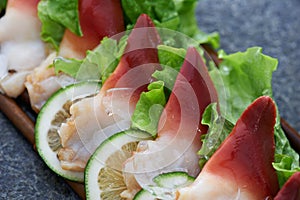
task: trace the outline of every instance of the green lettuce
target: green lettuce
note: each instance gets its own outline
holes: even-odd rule
[[[164,45],[158,45],[158,54],[159,62],[163,69],[155,71],[152,75],[157,81],[149,85],[148,88],[149,91],[141,94],[140,100],[138,102],[132,118],[132,128],[136,128],[144,131],[150,133],[154,138],[157,133],[157,126],[161,113],[170,94],[174,85],[177,76],[183,63],[187,51],[183,48],[176,48]]]
[[[101,42],[102,43],[92,51],[88,51],[86,57],[82,60],[71,59],[59,58],[55,59],[54,64],[55,69],[56,73],[63,72],[79,80],[100,80],[104,82],[114,70],[119,62],[121,56],[124,50],[127,43],[127,37],[126,35],[121,38],[119,42],[113,39],[105,37]]]
[[[198,28],[197,21],[195,15],[195,11],[197,4],[197,0],[173,0],[169,1],[153,0],[122,0],[122,5],[125,17],[126,24],[130,27],[135,23],[140,14],[144,13],[148,15],[153,21],[156,26],[160,28],[165,28],[180,32],[184,34],[197,40],[199,45],[201,43],[206,43],[211,44],[213,48],[219,48],[219,34],[215,32],[210,34],[206,34]]]
[[[137,128],[141,130],[145,131],[149,133],[155,138],[157,131],[157,126],[160,116],[161,112],[166,101],[167,101],[172,90],[177,76],[184,61],[186,53],[186,49],[182,48],[176,48],[164,45],[158,45],[158,54],[159,62],[162,68],[163,69],[155,71],[152,75],[157,81],[155,83],[155,90],[149,92],[145,94],[142,94],[138,103],[132,119],[133,128]],[[154,88],[152,85],[154,83],[150,84],[148,89]]]
[[[179,20],[175,5],[173,1],[150,0],[122,0],[122,5],[125,16],[125,20],[128,22],[126,23],[131,25],[136,23],[137,18],[143,13],[147,14],[154,22],[158,27],[162,27],[172,29],[176,29],[180,23]]]
[[[148,89],[149,91],[141,93],[139,101],[138,101],[134,112],[132,118],[131,122],[132,122],[131,128],[138,129],[149,133],[154,137],[156,136],[157,132],[157,128],[160,116],[166,103],[166,99],[164,91],[164,83],[161,81],[155,81],[157,82],[153,82],[148,85]]]
[[[150,17],[155,23],[156,27],[169,29],[180,32],[196,40],[199,44],[206,43],[210,44],[214,48],[219,48],[220,41],[219,34],[215,32],[209,34],[205,33],[198,28],[195,12],[197,4],[197,0],[173,0],[169,1],[151,0],[121,0],[125,21],[125,23],[130,30],[132,28],[140,14],[144,13],[150,16]],[[82,37],[82,32],[80,27],[78,5],[78,0],[40,0],[38,7],[38,15],[42,23],[41,38],[46,42],[50,43],[57,51],[66,28],[78,35]]]
[[[274,167],[277,173],[280,186],[282,186],[288,179],[292,174],[298,171],[300,171],[299,162],[299,155],[292,149],[280,124],[280,117],[278,113],[277,118],[275,126],[275,147],[276,145],[275,152],[275,162],[273,163],[273,167]],[[278,108],[277,110],[277,114],[278,112]]]
[[[202,116],[201,124],[206,125],[209,127],[207,134],[203,135],[202,141],[203,143],[198,153],[200,157],[199,164],[201,168],[205,165],[205,164],[219,147],[232,130],[234,126],[233,124],[224,118],[220,115],[219,114],[217,110],[217,104],[215,103],[211,103],[205,110]]]
[[[273,167],[274,167],[277,173],[280,186],[284,185],[285,182],[296,172],[300,171],[299,165],[295,164],[295,160],[290,156],[285,155],[281,154],[275,154],[275,162],[273,163]]]
[[[262,53],[262,49],[258,47],[253,47],[246,50],[246,52],[240,52],[229,55],[227,55],[223,52],[218,53],[222,61],[218,69],[213,67],[210,73],[211,77],[218,92],[220,105],[221,116],[234,125],[242,113],[254,100],[260,96],[265,95],[272,97],[272,87],[271,85],[272,73],[276,70],[278,61],[275,59],[265,55]],[[280,184],[283,184],[292,173],[299,170],[299,156],[291,147],[280,125],[280,117],[277,110],[277,119],[274,132],[275,142],[275,161],[273,164],[277,172]],[[212,117],[211,121],[203,121],[207,124],[214,124],[213,117]],[[204,141],[204,147],[210,144],[205,144],[208,139]],[[212,138],[218,133],[211,134]],[[200,155],[204,151],[200,150]]]
[[[224,117],[235,124],[242,113],[255,99],[263,95],[272,96],[272,86],[271,84],[272,74],[276,69],[278,62],[277,60],[266,55],[262,54],[262,49],[258,47],[248,48],[246,52],[239,52],[229,55],[224,54],[224,52],[219,52],[219,57],[224,60],[220,63],[219,69],[215,69],[210,72],[210,74],[213,80],[219,95],[221,112]]]
[[[215,32],[208,34],[200,30],[197,24],[196,16],[195,12],[197,5],[198,0],[174,0],[179,16],[180,20],[180,24],[178,30],[178,31],[183,33],[193,38],[199,42],[200,44],[207,43],[211,45],[215,49],[219,48],[220,44],[220,40],[219,33]]]
[[[162,67],[162,70],[158,70],[154,72],[152,76],[158,80],[163,81],[165,85],[165,87],[171,91],[175,82],[176,78],[181,67],[183,63],[186,52],[186,50],[181,48],[175,48],[163,45],[159,45],[158,48],[158,55],[159,61]]]
[[[7,1],[8,0],[1,0],[0,3],[0,13],[6,9]],[[1,18],[1,13],[0,16]]]
[[[53,47],[57,50],[62,39],[64,32],[66,28],[77,35],[82,36],[82,32],[80,26],[79,19],[78,4],[78,0],[41,0],[38,5],[38,16],[42,23],[41,37],[43,41],[47,42],[53,45]]]

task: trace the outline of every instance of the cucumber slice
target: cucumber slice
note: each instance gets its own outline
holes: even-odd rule
[[[144,189],[142,189],[134,196],[133,200],[156,200],[158,199],[155,195],[151,194],[148,190]]]
[[[178,171],[177,172],[173,172],[165,173],[159,175],[154,178],[153,180],[159,187],[175,189],[182,187],[184,187],[194,182],[195,178],[191,176],[189,176],[186,172]]]
[[[50,97],[42,108],[38,115],[35,127],[35,139],[37,151],[49,168],[59,175],[65,178],[70,180],[79,182],[83,182],[84,176],[84,172],[75,172],[62,169],[59,161],[57,157],[57,153],[61,146],[59,136],[57,132],[62,122],[63,122],[70,116],[69,111],[70,106],[75,102],[81,99],[97,94],[99,91],[101,86],[99,82],[93,81],[87,82],[82,82],[70,85],[66,87],[59,90]]]
[[[161,174],[157,176],[153,179],[153,181],[156,185],[155,186],[151,186],[147,189],[151,190],[149,191],[145,189],[141,189],[135,196],[133,200],[149,200],[170,199],[174,199],[175,197],[175,190],[179,188],[187,186],[194,182],[195,178],[191,176],[190,176],[185,172],[177,171],[179,172],[170,172]]]
[[[86,196],[87,200],[91,199],[92,200],[101,199],[105,200],[116,199],[122,199],[120,195],[123,191],[127,189],[124,180],[122,170],[122,165],[132,154],[136,149],[138,142],[142,140],[150,139],[151,135],[147,133],[135,130],[129,130],[122,132],[118,133],[106,139],[97,149],[91,157],[88,162],[85,171],[85,184]]]

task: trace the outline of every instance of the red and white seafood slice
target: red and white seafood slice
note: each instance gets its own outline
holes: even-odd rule
[[[49,54],[47,58],[37,67],[28,75],[26,77],[25,87],[26,87],[28,92],[32,109],[37,113],[38,113],[41,108],[54,92],[55,92],[63,86],[65,86],[75,82],[73,78],[64,74],[56,75],[54,67],[50,67],[53,63],[53,61],[56,57],[56,53],[54,52]]]
[[[297,172],[293,174],[283,186],[278,193],[274,199],[275,200],[299,200],[300,198],[300,172]]]
[[[178,190],[177,195],[177,199],[181,200],[186,199],[220,199],[224,200],[241,199],[245,200],[249,199],[253,200],[273,198],[276,194],[279,188],[276,172],[272,166],[274,159],[274,127],[276,119],[276,110],[275,105],[270,97],[263,96],[254,101],[243,113],[230,134],[211,158],[206,164],[200,174],[192,185]]]
[[[8,2],[5,15],[0,20],[0,85],[1,91],[12,97],[16,97],[23,92],[25,88],[24,83],[27,75],[45,59],[45,47],[43,42],[41,41],[40,36],[41,24],[37,16],[37,5],[40,0],[8,0]]]
[[[149,83],[153,81],[151,76],[155,70],[160,69],[158,62],[157,46],[160,42],[159,36],[150,18],[146,15],[141,15],[138,19],[134,28],[128,38],[125,51],[117,67],[110,77],[106,81],[102,87],[98,95],[94,97],[85,99],[76,103],[71,107],[70,111],[72,115],[70,119],[66,123],[61,125],[60,135],[63,148],[59,151],[58,155],[63,169],[78,171],[83,171],[90,156],[102,141],[113,134],[130,127],[131,116],[141,92],[146,90]]]
[[[86,55],[86,51],[94,49],[104,37],[110,37],[125,30],[124,25],[123,13],[120,1],[114,0],[110,1],[104,0],[79,0],[79,16],[81,29],[83,33],[83,36],[79,36],[66,29],[65,33],[61,42],[58,55],[67,58],[83,59]],[[47,99],[65,83],[73,80],[66,76],[56,76],[54,69],[48,67],[53,61],[56,55],[50,54],[46,60],[34,71],[28,76],[25,84],[28,91],[32,108],[38,112]]]
[[[200,136],[206,133],[207,127],[201,125],[201,117],[206,107],[213,102],[217,102],[217,93],[209,76],[207,68],[198,52],[195,48],[189,48],[179,74],[176,79],[172,92],[160,119],[158,129],[158,135],[155,141],[143,141],[139,143],[137,150],[132,157],[127,160],[124,164],[124,169],[123,169],[128,190],[122,194],[125,197],[129,197],[140,189],[132,186],[133,177],[141,187],[146,187],[152,184],[152,179],[160,173],[174,171],[183,171],[187,172],[192,176],[197,176],[200,170],[199,168],[197,152],[201,147],[201,141]]]
[[[120,1],[118,0],[79,0],[79,16],[81,29],[83,33],[82,37],[78,36],[67,29],[63,37],[62,41],[60,45],[60,49],[59,54],[64,57],[71,58],[84,58],[87,50],[94,49],[100,42],[104,37],[110,37],[115,35],[125,30],[124,25],[123,13]]]

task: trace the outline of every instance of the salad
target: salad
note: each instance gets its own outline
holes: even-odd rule
[[[61,0],[57,6],[53,1],[19,1],[22,6],[8,1],[6,12],[2,19],[11,20],[8,16],[21,17],[27,16],[37,34],[42,30],[41,38],[36,35],[28,41],[25,37],[20,39],[21,45],[11,43],[11,38],[1,40],[1,57],[9,68],[1,82],[1,88],[7,95],[16,96],[26,87],[30,97],[32,108],[39,113],[36,125],[36,139],[38,152],[51,169],[67,179],[80,182],[85,181],[88,199],[97,190],[103,199],[122,198],[143,198],[142,194],[153,196],[152,198],[175,198],[184,199],[185,194],[196,195],[192,198],[202,198],[197,192],[201,186],[203,176],[218,158],[217,153],[221,152],[238,132],[241,121],[250,121],[252,112],[258,112],[260,105],[270,105],[264,114],[260,114],[262,121],[256,122],[254,128],[259,130],[266,120],[268,133],[266,143],[248,142],[249,147],[255,156],[255,160],[265,156],[269,162],[255,167],[267,167],[269,174],[262,178],[272,186],[260,193],[264,197],[275,197],[278,191],[299,169],[298,155],[290,146],[280,126],[279,115],[272,99],[271,77],[277,65],[277,60],[263,54],[261,48],[253,47],[244,52],[240,52],[228,55],[224,52],[218,52],[222,61],[218,69],[199,45],[208,42],[213,48],[218,48],[218,36],[214,34],[205,34],[198,29],[193,14],[195,3],[180,1],[170,3],[129,1],[113,1],[111,8],[115,10],[112,24],[103,35],[98,32],[108,25],[85,27],[86,21],[79,21],[87,17],[84,8],[95,4],[86,5],[86,1],[67,3]],[[14,69],[7,52],[14,52],[29,45],[36,44],[37,49],[32,48],[32,52],[37,51],[43,54],[32,60],[41,64],[33,70],[30,68]],[[116,158],[115,152],[125,152],[120,148],[134,142],[126,158],[111,163],[121,165],[121,180],[117,182],[114,175],[107,176],[120,170],[107,161]],[[57,9],[65,8],[74,12],[69,16],[55,16]],[[186,177],[186,182],[175,187],[165,183],[170,177],[173,182]],[[9,88],[16,84],[14,80],[20,80],[17,84],[18,92],[10,94]],[[254,200],[257,196],[251,196],[257,188],[246,190],[246,196]],[[259,151],[261,145],[268,146],[266,155],[260,155],[264,150]],[[235,197],[243,197],[245,190],[238,190],[239,194],[232,192]],[[121,181],[126,187],[108,188]],[[55,121],[59,113],[63,113],[63,119]],[[1,20],[0,28],[9,25]],[[151,158],[144,155],[147,151],[153,154]],[[191,135],[182,135],[180,130]],[[16,9],[24,9],[21,14]],[[37,8],[39,16],[34,15]],[[173,150],[179,152],[172,155]],[[95,42],[101,40],[100,45]]]

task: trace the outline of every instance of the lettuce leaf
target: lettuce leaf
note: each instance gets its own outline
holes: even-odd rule
[[[135,24],[138,17],[143,13],[147,14],[154,22],[158,27],[162,27],[171,29],[175,29],[178,27],[179,23],[179,18],[174,4],[173,1],[150,0],[122,0],[122,5],[124,13],[126,18],[127,24]]]
[[[209,72],[218,92],[220,105],[221,115],[234,125],[242,113],[250,103],[260,96],[265,95],[272,97],[272,87],[271,85],[272,73],[276,70],[278,61],[275,59],[263,54],[261,47],[253,47],[246,50],[246,52],[240,52],[229,55],[226,55],[223,51],[218,54],[223,60],[218,68],[220,69],[214,68]],[[281,184],[285,182],[290,175],[296,170],[299,170],[299,156],[291,147],[280,125],[280,117],[277,110],[277,118],[274,130],[275,144],[275,155],[276,159],[273,165],[277,172]],[[290,166],[287,169],[286,166]]]
[[[54,63],[55,71],[56,73],[63,72],[73,77],[77,80],[100,80],[104,82],[114,70],[119,62],[121,56],[125,48],[127,41],[127,37],[126,35],[121,38],[119,42],[113,39],[105,37],[101,42],[101,44],[92,51],[88,51],[86,57],[82,60],[71,59],[59,58],[55,59]]]
[[[141,94],[132,117],[132,123],[131,128],[138,129],[149,133],[154,137],[156,136],[157,132],[157,128],[160,117],[161,114],[166,103],[166,99],[164,91],[164,83],[161,81],[155,81],[157,82],[153,82],[148,85],[148,91]]]
[[[277,173],[279,184],[281,186],[283,186],[286,181],[296,172],[300,171],[300,169],[298,165],[295,165],[295,162],[291,156],[289,156],[281,154],[276,154],[275,157],[275,162],[273,163],[273,167],[274,167]]]
[[[136,107],[134,114],[132,118],[132,128],[137,128],[141,130],[145,131],[149,133],[155,138],[157,131],[157,126],[163,107],[168,99],[174,85],[177,76],[183,63],[187,51],[183,48],[176,48],[164,45],[158,45],[158,54],[159,62],[163,69],[155,71],[152,75],[158,81],[150,84],[148,89],[154,88],[155,90],[149,92],[141,95],[140,99]],[[155,85],[151,85],[155,83]]]
[[[43,41],[50,43],[57,50],[62,39],[64,32],[66,28],[77,35],[82,36],[82,32],[80,27],[79,18],[78,4],[78,0],[41,0],[38,5],[38,16],[42,23],[41,37]]]
[[[271,84],[272,74],[276,69],[278,61],[275,59],[261,53],[262,49],[258,47],[253,47],[244,52],[239,52],[229,55],[224,54],[224,52],[219,52],[219,57],[223,60],[218,69],[212,70],[210,74],[214,82],[219,95],[221,112],[223,116],[234,124],[238,119],[244,110],[258,97],[264,95],[272,96],[272,86]]]
[[[1,16],[1,12],[5,10],[6,9],[7,1],[8,0],[1,0],[0,3],[0,18]]]
[[[219,48],[220,40],[218,33],[214,32],[210,34],[205,33],[198,28],[197,21],[195,15],[195,11],[197,4],[197,0],[173,0],[169,1],[151,0],[122,0],[122,6],[125,17],[125,21],[128,28],[132,28],[140,14],[145,13],[151,17],[157,27],[165,28],[178,31],[198,41],[198,44],[203,43],[208,43],[214,48]],[[78,35],[82,37],[82,33],[80,26],[78,8],[78,0],[41,0],[38,6],[38,15],[42,23],[41,38],[46,42],[50,43],[57,51],[66,28]]]
[[[178,31],[183,33],[193,38],[199,42],[201,44],[206,43],[210,44],[213,48],[218,49],[220,46],[220,38],[218,33],[216,32],[210,33],[208,34],[200,30],[197,24],[196,14],[195,12],[197,5],[198,0],[174,0],[176,8],[177,9],[180,20]]]
[[[132,117],[132,128],[141,130],[150,133],[154,138],[157,133],[157,127],[161,114],[172,89],[181,66],[182,64],[187,50],[179,48],[175,48],[164,45],[158,45],[158,53],[159,61],[163,69],[155,71],[152,76],[158,81],[149,84],[148,88],[149,92],[143,92],[140,97],[135,110]]]
[[[207,134],[203,135],[202,141],[203,143],[198,153],[200,157],[199,164],[201,168],[205,165],[205,164],[211,157],[232,130],[234,126],[233,124],[224,118],[220,115],[219,114],[217,110],[217,104],[215,103],[211,103],[205,110],[202,116],[201,124],[206,125],[209,127]]]
[[[169,1],[153,0],[122,0],[122,5],[125,16],[125,20],[128,27],[132,27],[135,23],[139,15],[143,13],[149,15],[154,22],[156,27],[165,28],[180,32],[184,34],[197,40],[199,45],[201,43],[206,43],[211,44],[213,48],[219,48],[219,34],[215,32],[210,34],[206,34],[198,28],[197,21],[195,15],[195,11],[197,4],[197,0],[173,0]]]
[[[162,70],[158,70],[154,72],[152,76],[158,80],[163,81],[165,85],[165,87],[171,91],[175,82],[177,76],[181,66],[182,66],[186,52],[186,50],[184,49],[179,48],[175,48],[163,45],[159,45],[158,48],[158,55],[159,61],[162,67]]]
[[[83,61],[81,60],[71,59],[67,59],[62,57],[58,57],[54,59],[54,61],[55,73],[58,74],[60,72],[64,72],[64,73],[69,75],[75,78],[76,76],[77,78],[77,73],[80,69],[80,67]]]

